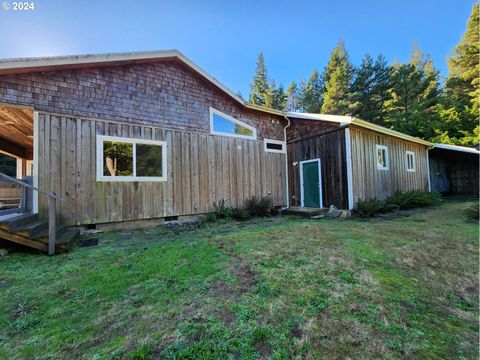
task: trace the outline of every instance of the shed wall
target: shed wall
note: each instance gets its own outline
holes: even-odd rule
[[[321,182],[322,184],[323,202],[324,208],[333,205],[339,208],[348,208],[348,201],[345,147],[345,129],[320,123],[310,122],[310,128],[315,135],[288,143],[289,179],[289,184],[290,206],[301,206],[300,171],[299,161],[321,158],[322,176]]]
[[[352,180],[352,185],[354,204],[360,199],[368,199],[373,198],[384,199],[392,194],[398,189],[404,191],[417,189],[428,190],[428,167],[427,150],[424,145],[406,141],[389,136],[351,126]],[[389,154],[389,170],[381,170],[377,169],[376,153],[376,145],[387,145]],[[406,167],[406,151],[411,151],[415,153],[416,168],[416,172],[407,172]]]

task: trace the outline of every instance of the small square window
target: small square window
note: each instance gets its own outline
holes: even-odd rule
[[[388,147],[383,145],[376,145],[377,166],[378,171],[379,170],[388,170],[389,168]]]
[[[416,170],[415,157],[415,153],[411,151],[406,151],[406,168],[408,172],[415,172]]]

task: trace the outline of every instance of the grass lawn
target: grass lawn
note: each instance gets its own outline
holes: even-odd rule
[[[100,234],[98,247],[78,248],[70,253],[53,257],[15,252],[0,260],[0,359],[48,358],[123,359],[171,359],[342,358],[441,358],[478,359],[479,222],[468,222],[461,211],[469,204],[464,200],[450,200],[435,208],[416,210],[370,220],[311,220],[280,217],[243,223],[214,224],[191,230],[156,228]]]

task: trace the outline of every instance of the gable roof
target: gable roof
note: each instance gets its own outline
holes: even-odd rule
[[[303,119],[317,121],[324,121],[337,123],[340,125],[346,125],[344,126],[352,125],[378,132],[387,135],[428,146],[434,146],[431,142],[418,138],[387,128],[350,116],[331,115],[325,114],[302,113],[296,112],[287,112],[287,117]]]
[[[470,153],[480,155],[480,151],[474,148],[461,146],[455,145],[443,144],[439,143],[435,143],[434,146],[436,148],[455,151]]]
[[[52,71],[66,69],[81,68],[99,66],[110,66],[161,61],[176,59],[200,75],[209,82],[246,108],[282,116],[284,114],[280,111],[256,105],[248,104],[239,96],[189,59],[177,50],[160,50],[158,51],[126,52],[122,53],[87,54],[81,55],[18,58],[0,59],[0,75],[47,71]]]

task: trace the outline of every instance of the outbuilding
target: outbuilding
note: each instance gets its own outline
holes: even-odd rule
[[[444,194],[453,195],[468,195],[479,196],[479,169],[480,151],[474,148],[436,143],[433,148],[429,150],[430,176],[431,190]]]

